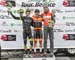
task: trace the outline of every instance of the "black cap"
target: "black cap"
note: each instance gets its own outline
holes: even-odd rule
[[[40,12],[39,9],[35,9],[35,12]]]

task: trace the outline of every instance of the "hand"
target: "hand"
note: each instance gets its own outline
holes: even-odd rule
[[[53,27],[53,25],[51,24],[49,24],[48,27]]]
[[[48,27],[54,27],[54,21],[50,20],[48,22]]]

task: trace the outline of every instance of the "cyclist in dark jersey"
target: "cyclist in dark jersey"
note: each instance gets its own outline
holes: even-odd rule
[[[20,15],[20,17],[17,17],[13,15],[11,11],[9,11],[9,12],[13,18],[18,20],[22,20],[23,24],[23,33],[24,45],[25,51],[27,48],[26,44],[27,46],[27,36],[29,38],[30,44],[31,45],[30,48],[31,51],[33,46],[33,42],[32,35],[31,28],[33,21],[31,17],[29,17],[30,13],[30,10],[28,8],[26,11],[26,16],[23,16],[24,11],[22,10],[24,9],[19,9],[18,12]]]

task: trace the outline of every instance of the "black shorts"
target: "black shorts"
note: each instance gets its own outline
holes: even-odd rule
[[[26,39],[27,39],[28,36],[29,39],[32,38],[32,33],[30,28],[29,30],[23,29],[23,38]]]
[[[42,30],[34,30],[34,38],[37,39],[41,39],[42,37]]]

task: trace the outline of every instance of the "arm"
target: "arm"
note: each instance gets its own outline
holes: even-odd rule
[[[41,13],[42,21],[44,21],[43,16]]]
[[[9,12],[14,19],[18,19],[19,21],[20,18],[13,15],[12,12]]]
[[[54,22],[55,24],[55,15],[52,15],[51,18]]]
[[[31,23],[32,28],[34,23],[33,21],[33,18],[31,18],[32,22]]]
[[[55,24],[55,13],[52,13],[51,19],[54,21]]]
[[[55,22],[53,23],[57,22],[55,20],[55,10],[52,10],[52,14],[51,19]]]

